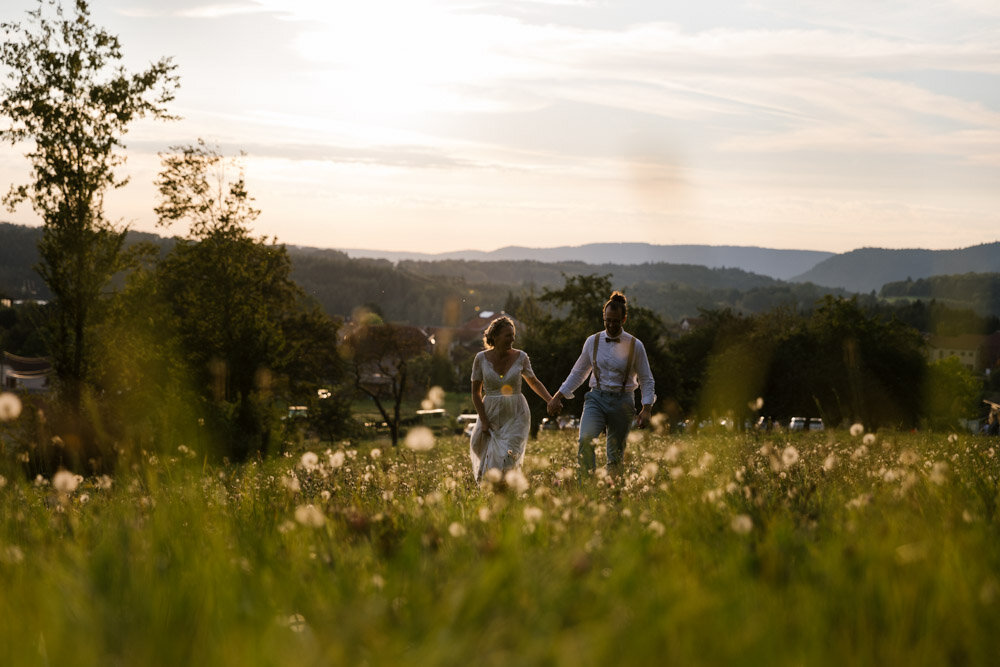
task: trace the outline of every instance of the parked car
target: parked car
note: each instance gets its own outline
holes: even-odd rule
[[[473,430],[478,421],[478,413],[463,413],[458,416],[456,420],[462,434],[467,437],[471,436]]]
[[[821,431],[825,428],[821,418],[814,418],[794,417],[789,420],[789,431]]]

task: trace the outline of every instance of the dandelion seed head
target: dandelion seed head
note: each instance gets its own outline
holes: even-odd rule
[[[862,441],[864,445],[869,445],[869,446],[874,444],[876,440],[876,435],[872,433],[868,433],[863,436]]]
[[[407,448],[415,452],[419,452],[430,451],[435,445],[435,439],[433,433],[429,428],[422,426],[416,426],[408,431],[404,443]]]
[[[382,453],[381,449],[377,448],[373,448],[369,453],[369,455],[372,460],[376,460],[380,458]]]
[[[23,562],[24,558],[24,552],[18,545],[7,545],[0,553],[0,560],[9,565],[14,565]]]
[[[339,450],[334,452],[328,456],[329,465],[335,469],[340,468],[345,464],[346,454],[343,450]]]
[[[658,537],[662,537],[665,533],[665,526],[660,522],[656,520],[652,520],[647,526],[647,530],[653,534]]]
[[[307,452],[303,453],[300,459],[300,465],[307,471],[312,471],[317,467],[319,460],[318,455],[308,450]]]
[[[481,522],[486,522],[490,519],[491,513],[488,507],[480,507],[478,510],[478,517]]]
[[[829,472],[834,469],[838,462],[837,456],[831,452],[824,460],[822,466],[824,470]]]
[[[289,616],[285,622],[285,625],[293,632],[298,634],[304,632],[307,627],[306,621],[303,615],[297,613]]]
[[[858,437],[864,433],[864,426],[860,423],[853,423],[850,428],[850,435],[853,437]]]
[[[499,483],[503,476],[502,472],[497,468],[489,468],[484,475],[484,479],[490,483],[495,484]]]
[[[753,528],[753,522],[751,517],[746,514],[739,514],[732,517],[730,524],[731,530],[738,534],[747,534],[751,532]]]
[[[543,510],[540,508],[532,506],[526,506],[523,511],[524,521],[531,523],[535,523],[541,520],[543,516]]]
[[[0,392],[0,422],[8,422],[18,418],[22,410],[22,404],[20,399],[16,394],[9,392]]]
[[[797,449],[791,445],[787,445],[782,452],[782,463],[787,468],[794,466],[800,460],[800,455]]]
[[[457,522],[453,522],[448,526],[449,533],[452,537],[457,538],[464,536],[466,533],[466,529],[461,523]]]
[[[297,506],[294,513],[296,522],[305,526],[315,528],[322,527],[325,523],[326,519],[322,511],[311,504]]]
[[[520,469],[514,469],[507,471],[504,475],[504,480],[507,485],[518,494],[523,493],[528,490],[529,484],[527,479]]]
[[[446,393],[443,388],[439,386],[434,386],[429,389],[425,400],[429,401],[432,408],[438,408],[443,407]]]
[[[929,476],[930,481],[935,484],[940,486],[946,483],[948,479],[949,465],[947,462],[942,461],[938,461],[933,463]]]
[[[67,494],[71,493],[76,490],[82,478],[66,470],[60,470],[52,477],[52,485],[54,489],[60,493]]]

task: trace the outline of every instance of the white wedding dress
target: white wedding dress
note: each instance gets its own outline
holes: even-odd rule
[[[484,351],[478,353],[474,360],[471,379],[483,381],[485,411],[492,427],[489,433],[484,436],[481,423],[477,422],[471,436],[470,451],[473,473],[477,481],[481,481],[485,472],[493,468],[503,471],[520,467],[524,457],[526,444],[529,433],[530,417],[527,401],[521,390],[523,376],[534,377],[528,356],[523,350],[503,375],[498,374],[491,363],[487,360]]]

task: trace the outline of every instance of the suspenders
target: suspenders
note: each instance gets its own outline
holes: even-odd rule
[[[621,391],[624,391],[629,377],[634,358],[635,344],[635,337],[630,335],[630,343],[629,352],[622,379]],[[603,332],[599,332],[595,337],[593,349],[592,366],[595,379],[598,391],[602,389],[602,385],[599,372],[597,360],[597,352],[601,336]]]

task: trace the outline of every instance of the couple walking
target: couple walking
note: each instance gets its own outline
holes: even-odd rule
[[[472,399],[479,417],[471,437],[470,454],[475,479],[481,481],[485,472],[494,468],[503,471],[519,467],[523,460],[530,422],[527,401],[521,391],[522,380],[546,402],[549,415],[557,415],[562,409],[563,399],[573,399],[575,390],[590,376],[589,391],[586,395],[580,425],[578,455],[580,466],[591,472],[596,466],[593,441],[606,429],[608,467],[614,471],[621,466],[627,437],[634,418],[639,429],[648,423],[654,398],[654,383],[643,343],[623,330],[627,317],[627,299],[621,292],[614,292],[603,307],[604,330],[588,337],[571,372],[555,394],[551,395],[534,373],[526,352],[512,348],[516,330],[510,317],[500,317],[492,321],[484,334],[485,350],[475,356],[472,372]],[[642,408],[636,420],[634,391],[641,388]]]

